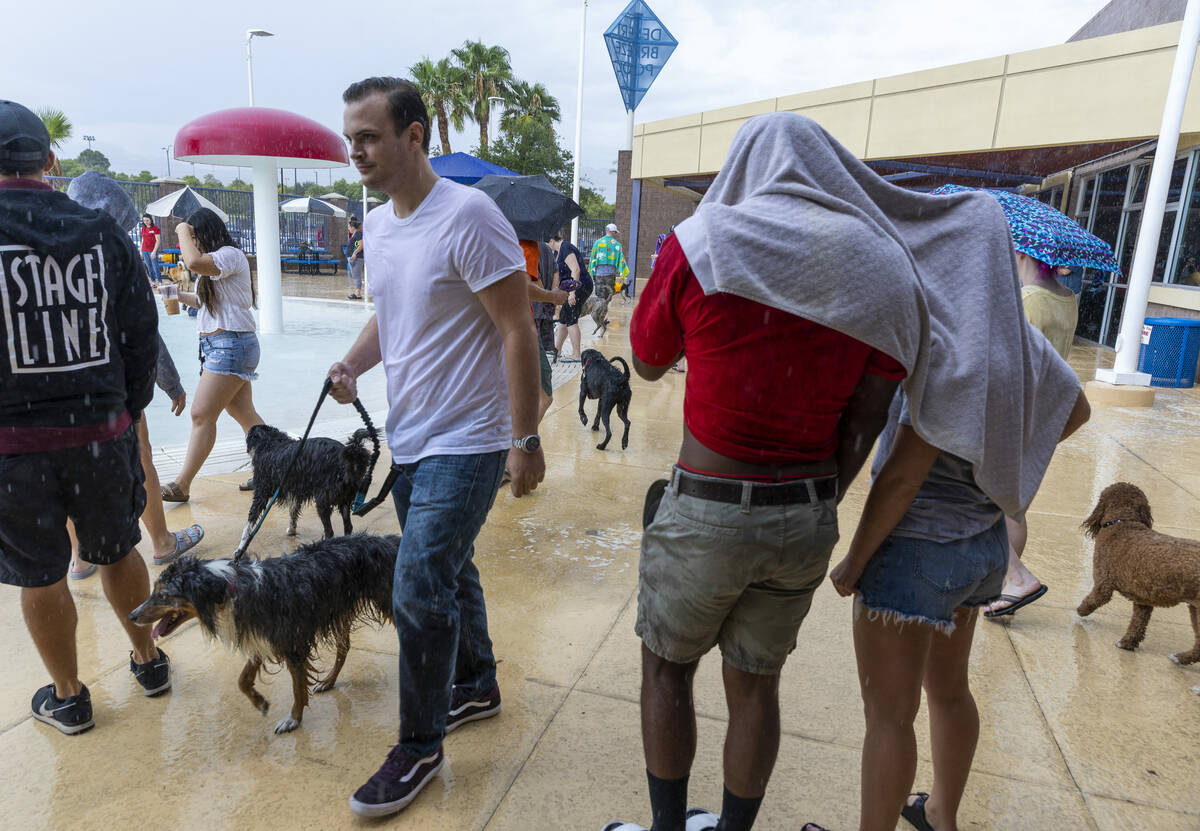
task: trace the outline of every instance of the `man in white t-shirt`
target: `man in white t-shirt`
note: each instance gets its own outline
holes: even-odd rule
[[[535,490],[546,468],[536,433],[539,379],[536,331],[531,317],[524,260],[512,227],[487,194],[438,177],[428,163],[429,123],[425,107],[414,85],[398,78],[369,78],[345,90],[344,131],[364,185],[388,193],[391,201],[365,216],[364,235],[368,282],[377,310],[345,358],[329,369],[334,399],[346,404],[356,397],[356,377],[382,361],[388,381],[388,444],[400,474],[392,491],[403,533],[395,574],[392,606],[399,639],[400,738],[377,773],[350,798],[351,811],[377,817],[403,809],[443,765],[443,735],[465,723],[498,714],[500,694],[473,544],[498,491],[507,462],[514,497]]]

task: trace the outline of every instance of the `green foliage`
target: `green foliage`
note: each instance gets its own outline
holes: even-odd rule
[[[253,190],[250,184],[244,181],[239,178],[235,178],[228,186],[229,189],[240,190]]]
[[[107,172],[110,164],[108,158],[98,150],[86,149],[80,153],[76,160],[87,170],[94,170],[102,172]]]
[[[549,127],[552,135],[554,126],[561,118],[561,110],[558,102],[541,83],[530,83],[523,81],[513,81],[506,99],[507,108],[501,122],[502,129],[511,127],[518,122],[534,121]]]
[[[557,189],[566,194],[571,192],[573,171],[571,154],[558,145],[549,125],[533,120],[523,121],[517,120],[507,129],[502,130],[496,142],[489,148],[476,148],[473,152],[481,158],[524,175],[544,174]]]
[[[481,42],[468,40],[459,48],[452,50],[451,54],[465,74],[465,92],[471,107],[471,116],[480,129],[480,148],[487,151],[488,145],[487,127],[489,115],[489,97],[507,97],[514,80],[508,50],[499,46],[488,46]]]
[[[202,183],[200,179],[193,175],[184,175],[186,176],[179,177],[182,181],[191,186],[195,187],[202,186]]]
[[[50,108],[41,108],[35,112],[43,122],[50,136],[51,145],[54,150],[59,149],[66,140],[70,138],[73,130],[73,124],[61,110]]]
[[[59,159],[60,175],[73,178],[78,176],[87,171],[83,165],[75,159]]]
[[[606,201],[603,195],[590,187],[584,186],[581,183],[579,204],[584,210],[586,217],[592,219],[604,219],[613,218],[615,214],[615,205]]]
[[[446,58],[433,62],[427,55],[409,68],[410,75],[418,88],[428,111],[433,115],[438,131],[442,154],[452,153],[450,142],[450,128],[462,130],[466,118],[472,114],[466,88],[469,78],[464,69]]]
[[[209,173],[204,176],[202,181],[204,186],[215,188],[224,188],[224,183],[213,174]]]

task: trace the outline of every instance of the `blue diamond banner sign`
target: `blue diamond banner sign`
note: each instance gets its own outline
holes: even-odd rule
[[[627,111],[634,111],[679,43],[643,0],[633,0],[603,34]]]

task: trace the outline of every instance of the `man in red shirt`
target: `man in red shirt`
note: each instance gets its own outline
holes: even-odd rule
[[[888,406],[904,370],[895,360],[846,335],[783,311],[732,294],[704,294],[675,235],[666,239],[630,323],[634,370],[645,380],[657,381],[686,353],[689,368],[684,403],[684,435],[677,466],[642,542],[637,631],[643,641],[642,724],[654,831],[684,831],[687,780],[697,744],[691,683],[701,655],[720,645],[729,717],[724,756],[725,793],[720,819],[711,814],[705,827],[736,831],[751,828],[773,767],[779,744],[778,676],[825,571],[838,536],[836,504],[861,467],[886,419]],[[628,830],[638,826],[613,822],[608,828]]]
[[[147,213],[142,215],[140,252],[147,271],[148,276],[152,283],[157,285],[160,281],[160,275],[157,265],[161,242],[161,229],[153,223],[153,218]]]

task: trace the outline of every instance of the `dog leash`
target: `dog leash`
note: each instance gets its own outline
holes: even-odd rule
[[[299,458],[321,407],[332,386],[332,379],[327,377],[305,430],[275,491],[253,529],[233,555],[231,562],[234,566],[243,558],[251,542],[263,524],[270,510],[277,500],[283,485],[288,479],[296,462]],[[366,409],[357,397],[353,403],[364,423],[373,445],[373,450],[364,479],[355,498],[355,507],[361,504],[370,488],[371,472],[380,453],[380,445],[377,432]],[[389,479],[389,489],[395,477]],[[382,496],[370,507],[382,500]]]

